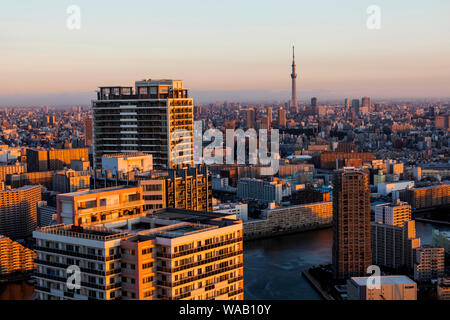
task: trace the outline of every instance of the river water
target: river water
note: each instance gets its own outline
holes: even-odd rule
[[[332,228],[320,230],[305,232],[273,238],[250,241],[244,244],[244,296],[246,300],[268,299],[297,300],[317,300],[322,299],[301,274],[301,271],[314,265],[331,263]],[[33,286],[24,281],[16,283],[0,284],[0,300],[21,299],[31,299],[33,294]],[[422,244],[429,244],[431,240],[431,233],[433,228],[450,231],[450,227],[435,226],[430,224],[416,222],[416,228],[417,234],[421,239]]]

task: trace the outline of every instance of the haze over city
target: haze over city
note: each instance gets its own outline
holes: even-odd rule
[[[94,92],[101,85],[132,85],[136,79],[151,78],[183,79],[189,86],[195,101],[206,103],[224,100],[255,102],[285,101],[289,99],[291,45],[295,43],[298,78],[297,87],[299,102],[307,102],[313,96],[319,96],[322,101],[369,95],[374,99],[397,98],[424,98],[437,99],[449,96],[450,82],[450,24],[447,14],[450,8],[449,1],[433,1],[432,5],[422,1],[376,1],[381,10],[381,30],[367,29],[367,7],[373,3],[365,0],[308,2],[304,1],[174,1],[170,2],[134,1],[110,2],[75,1],[81,10],[81,29],[71,30],[66,27],[68,1],[49,2],[35,1],[3,2],[0,6],[0,38],[2,45],[0,84],[0,99],[6,106],[48,104],[52,105],[87,104],[95,97]]]

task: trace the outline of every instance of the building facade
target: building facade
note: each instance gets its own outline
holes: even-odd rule
[[[121,299],[168,300],[243,300],[243,261],[242,222],[225,215],[174,209],[167,209],[152,215],[107,223],[82,227],[70,225],[59,225],[40,229],[33,234],[36,239],[38,256],[36,262],[39,267],[36,290],[42,299],[99,299],[104,300]],[[72,289],[67,286],[68,275],[66,270],[69,265],[77,265],[81,271],[80,289]]]
[[[13,239],[24,238],[31,236],[37,225],[37,205],[40,200],[41,202],[41,186],[25,186],[20,188],[9,190],[0,191],[0,234]]]

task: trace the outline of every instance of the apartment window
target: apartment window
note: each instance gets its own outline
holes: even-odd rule
[[[152,248],[147,248],[142,250],[142,255],[144,255],[152,253]]]
[[[143,269],[147,269],[152,267],[153,265],[153,263],[151,262],[149,263],[144,263],[142,266]]]

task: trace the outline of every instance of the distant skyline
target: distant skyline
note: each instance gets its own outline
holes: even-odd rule
[[[49,2],[25,0],[0,3],[0,39],[2,46],[0,65],[0,107],[26,104],[41,105],[87,104],[94,98],[97,87],[103,85],[134,85],[134,81],[146,78],[170,78],[183,80],[186,87],[191,88],[191,96],[201,103],[220,101],[264,102],[289,101],[290,95],[292,44],[296,47],[297,81],[297,94],[299,101],[308,102],[313,95],[321,101],[369,96],[375,99],[404,98],[450,98],[450,4],[448,0],[421,1],[417,0],[380,1],[351,0],[291,1],[250,0],[246,1],[171,1],[169,6],[167,2],[139,0],[98,2],[83,0]],[[78,5],[81,10],[81,30],[69,30],[66,26],[68,5]],[[381,30],[369,30],[366,26],[368,15],[366,10],[369,5],[378,5],[381,10]]]

